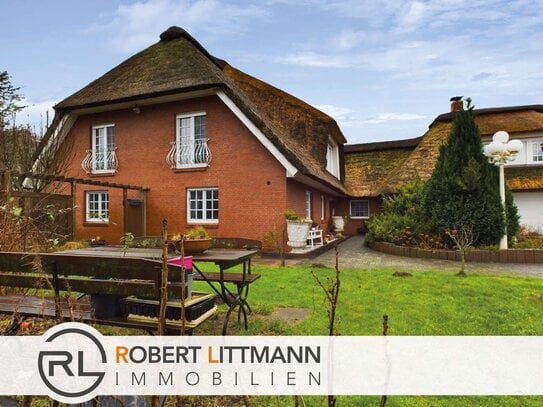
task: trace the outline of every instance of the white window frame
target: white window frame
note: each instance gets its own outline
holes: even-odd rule
[[[312,211],[311,198],[312,196],[311,191],[306,191],[305,204],[306,219],[312,219]]]
[[[329,137],[327,145],[326,160],[326,170],[331,174],[338,179],[340,178],[339,159],[339,147],[337,143]]]
[[[178,148],[178,152],[175,158],[176,168],[199,168],[208,166],[208,161],[199,163],[195,162],[196,155],[195,151],[197,142],[195,132],[195,118],[204,116],[205,122],[205,131],[203,139],[201,137],[202,148],[207,149],[207,119],[206,112],[190,112],[192,113],[178,114],[176,117],[176,144]],[[187,126],[188,135],[183,135],[182,128],[182,122],[188,119],[188,128]],[[180,155],[183,155],[184,159],[180,159]]]
[[[86,222],[93,223],[109,223],[109,192],[100,190],[101,191],[86,191],[85,196],[86,200]],[[96,212],[97,216],[91,215],[91,214]],[[94,207],[92,206],[97,205]]]
[[[203,188],[188,188],[186,194],[186,215],[188,224],[219,224],[219,188]],[[193,201],[191,198],[191,193],[193,192],[197,193],[198,191],[202,191],[202,199],[195,198],[195,201],[201,201],[203,207],[195,209],[202,212],[202,218],[192,218],[191,213],[193,209],[191,207],[191,201]],[[207,212],[211,210],[212,211],[216,211],[217,215],[217,218],[207,218]],[[208,208],[208,206],[213,201],[217,201],[217,208]],[[212,196],[208,197],[208,194],[212,194],[215,190],[217,193],[217,197],[215,200]]]
[[[351,219],[369,219],[370,215],[370,209],[369,200],[351,200],[349,204],[349,214]],[[366,216],[354,215],[353,217],[353,203],[365,203],[367,206],[367,214]]]
[[[543,164],[543,140],[534,140],[529,143],[528,156],[528,162],[532,164],[541,165]],[[537,157],[537,159],[533,158]]]
[[[116,172],[115,143],[115,125],[112,123],[107,124],[92,126],[91,144],[92,152],[92,161],[91,166],[93,175],[94,174],[112,173]],[[113,144],[111,147],[108,142],[108,128],[113,128]],[[104,154],[103,160],[97,160],[100,154]],[[97,168],[99,163],[103,162],[103,168]],[[108,165],[108,163],[112,165],[111,169]],[[97,143],[97,134],[99,139]]]

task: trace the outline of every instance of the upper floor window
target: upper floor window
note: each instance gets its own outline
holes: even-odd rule
[[[87,191],[86,194],[86,222],[109,222],[109,195],[107,191]]]
[[[168,162],[172,168],[185,168],[206,167],[209,163],[211,159],[211,154],[207,144],[206,121],[206,113],[194,113],[188,114],[178,115],[176,121],[176,142],[173,144],[167,159]]]
[[[352,200],[354,201],[350,201],[350,218],[357,219],[355,218],[361,219],[365,219],[369,218],[369,201],[367,200]]]
[[[188,223],[218,223],[219,217],[219,205],[218,188],[196,188],[187,190],[187,219]]]
[[[541,141],[534,141],[533,143],[532,141],[531,161],[535,163],[539,163],[543,162],[543,142]]]
[[[339,149],[337,144],[331,139],[328,140],[327,149],[326,160],[327,162],[326,166],[326,170],[339,179],[340,178],[339,161]]]
[[[115,126],[112,124],[106,124],[108,125],[92,126],[92,133],[91,150],[87,150],[87,154],[82,163],[83,169],[88,173],[92,173],[96,174],[101,173],[107,173],[116,172],[118,165],[115,149]]]

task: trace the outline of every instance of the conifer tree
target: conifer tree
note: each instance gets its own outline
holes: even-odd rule
[[[471,100],[467,99],[467,110],[456,111],[452,130],[447,143],[441,146],[439,157],[432,175],[426,186],[423,205],[437,233],[445,233],[468,228],[474,232],[474,245],[489,245],[497,243],[502,235],[506,224],[499,194],[499,175],[498,168],[490,164],[484,155],[479,130],[474,119],[474,113]],[[511,198],[512,194],[508,190],[508,235],[514,235],[518,228],[518,215]]]

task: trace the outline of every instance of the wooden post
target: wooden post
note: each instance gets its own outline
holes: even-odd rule
[[[140,191],[140,196],[143,202],[142,219],[143,232],[143,236],[147,236],[147,217],[146,213],[147,207],[147,191],[143,190]]]
[[[160,301],[159,316],[158,335],[161,336],[165,335],[166,327],[166,311],[168,296],[167,290],[168,276],[168,266],[167,262],[168,258],[167,230],[168,225],[168,221],[165,219],[162,221],[163,225],[162,236],[163,240],[162,263],[161,277],[160,286]]]
[[[77,184],[75,180],[74,180],[70,182],[71,198],[72,213],[71,228],[71,238],[72,240],[76,240],[76,218],[77,220],[76,213],[76,190]]]
[[[5,171],[3,175],[3,185],[6,196],[6,201],[8,201],[11,196],[12,189],[11,174],[9,171]]]
[[[129,232],[127,229],[128,220],[128,216],[127,203],[128,205],[127,189],[123,187],[123,233],[125,233]]]

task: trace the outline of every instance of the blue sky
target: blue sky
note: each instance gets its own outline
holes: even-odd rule
[[[8,70],[14,86],[19,86],[29,108],[17,119],[21,123],[29,122],[38,128],[46,110],[138,51],[158,41],[159,34],[171,25],[178,25],[189,31],[209,52],[236,67],[288,92],[321,109],[335,118],[349,142],[356,143],[409,138],[421,136],[436,116],[449,110],[449,97],[458,95],[469,96],[479,108],[543,103],[543,1],[516,0],[512,1],[462,0],[409,1],[391,0],[271,0],[249,1],[197,0],[139,0],[46,1],[0,0],[0,70]]]

